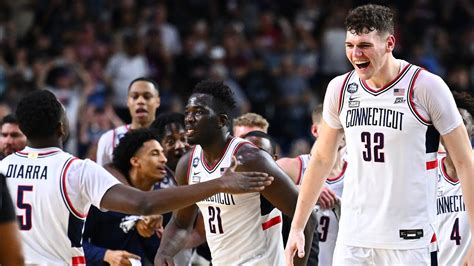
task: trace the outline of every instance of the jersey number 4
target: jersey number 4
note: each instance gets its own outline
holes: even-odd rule
[[[366,150],[362,152],[363,158],[366,161],[383,162],[385,161],[384,156],[384,152],[383,154],[382,150],[384,147],[384,137],[383,133],[377,132],[372,135],[371,137],[371,133],[367,132],[362,132],[361,135],[361,140],[365,145]]]
[[[216,233],[221,234],[223,233],[223,230],[221,216],[221,211],[219,207],[208,206],[209,222],[209,229],[211,233],[216,234]]]
[[[26,231],[31,229],[32,225],[32,208],[31,204],[27,203],[24,202],[25,194],[27,192],[32,192],[33,190],[33,186],[31,186],[19,185],[17,191],[17,199],[16,204],[18,209],[20,209],[24,210],[24,215],[17,215],[17,217],[20,229]]]
[[[451,234],[450,239],[456,242],[456,245],[460,245],[461,240],[461,236],[459,232],[459,218],[456,218],[454,223],[453,226]]]

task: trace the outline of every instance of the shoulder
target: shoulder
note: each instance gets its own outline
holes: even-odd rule
[[[176,181],[179,185],[188,184],[187,177],[190,166],[191,161],[195,150],[195,147],[193,147],[180,158],[177,165],[175,172],[175,177]]]
[[[286,169],[292,169],[300,167],[301,163],[301,161],[299,157],[289,158],[291,157],[285,157],[278,159],[276,162],[280,168],[281,168],[286,171]]]
[[[117,129],[111,129],[102,134],[100,138],[99,137],[99,142],[111,141],[114,134],[114,131]]]
[[[268,162],[270,161],[276,165],[272,157],[266,152],[261,150],[253,144],[249,142],[245,142],[240,144],[239,148],[235,151],[234,155],[237,159],[238,165],[237,169],[240,171],[249,171],[264,170],[269,166]]]
[[[447,86],[444,80],[439,76],[428,71],[422,68],[419,72],[418,76],[416,78],[415,88],[415,92],[420,89],[425,90],[429,90],[434,91],[437,89],[446,87],[447,89]]]

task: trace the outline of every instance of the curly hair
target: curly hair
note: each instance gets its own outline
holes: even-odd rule
[[[21,131],[25,134],[28,139],[36,139],[49,137],[53,136],[64,114],[64,111],[62,106],[52,92],[45,90],[39,90],[31,93],[22,98],[17,107],[16,114]]]
[[[184,122],[184,114],[175,112],[171,112],[169,113],[165,113],[158,116],[149,127],[156,135],[156,136],[160,142],[162,140],[164,136],[165,126],[171,124],[176,124],[180,125],[184,128],[185,127]]]
[[[385,33],[394,34],[394,15],[391,9],[385,6],[370,4],[360,6],[350,11],[348,15],[346,16],[345,21],[346,30],[354,34],[360,35],[369,33],[375,30],[381,33]]]
[[[240,116],[233,120],[233,123],[234,127],[237,126],[241,126],[256,127],[260,128],[265,132],[267,132],[269,125],[268,121],[265,118],[258,114],[254,113],[247,113],[245,114]]]
[[[472,115],[474,115],[474,97],[472,96],[467,92],[466,91],[462,92],[452,91],[452,93],[458,108],[462,108],[466,110]]]
[[[132,167],[130,160],[138,151],[143,145],[146,142],[150,140],[156,140],[156,135],[148,128],[142,129],[132,130],[128,132],[121,138],[119,143],[113,152],[113,158],[112,162],[113,166],[121,172],[128,180],[129,178],[129,172]]]
[[[3,125],[8,123],[9,124],[14,124],[18,125],[18,120],[15,115],[16,114],[9,114],[5,115],[2,119],[0,123],[0,126],[4,126]]]
[[[193,94],[198,93],[211,95],[215,99],[213,108],[217,111],[229,115],[234,110],[236,106],[236,102],[234,98],[234,94],[230,88],[221,81],[204,80],[196,84],[192,92]]]

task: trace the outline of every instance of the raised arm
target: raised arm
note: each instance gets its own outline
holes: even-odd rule
[[[332,128],[323,120],[319,133],[320,133],[317,141],[313,147],[311,152],[312,156],[303,178],[303,181],[298,198],[296,210],[293,219],[290,233],[285,251],[286,265],[293,265],[293,259],[297,251],[299,257],[303,257],[305,254],[304,250],[306,245],[303,231],[315,205],[323,185],[333,166],[336,159],[338,143],[341,141],[343,134],[341,129],[336,129]]]
[[[458,176],[459,176],[461,183],[463,196],[467,211],[471,232],[471,238],[474,234],[474,158],[470,140],[469,140],[465,126],[462,124],[447,134],[442,136],[444,145],[451,157],[455,167]],[[474,245],[470,245],[470,249],[464,260],[465,260],[465,265],[474,265]]]
[[[293,181],[274,161],[269,154],[254,147],[249,145],[244,145],[238,150],[237,157],[242,164],[236,169],[240,171],[260,171],[265,172],[274,177],[274,180],[272,184],[264,189],[261,193],[271,204],[280,210],[286,215],[290,217],[293,217],[296,205],[298,194],[297,188]],[[306,246],[307,250],[306,256],[303,259],[295,258],[295,263],[299,265],[306,265],[311,245],[312,238],[316,223],[316,216],[312,215],[309,223],[306,227],[305,234],[307,242]]]

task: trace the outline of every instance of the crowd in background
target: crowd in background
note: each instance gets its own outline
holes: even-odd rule
[[[281,146],[284,154],[290,153],[292,149],[308,149],[310,140],[311,108],[322,101],[328,81],[336,75],[351,70],[345,55],[344,43],[346,32],[343,19],[348,10],[367,1],[296,0],[292,1],[248,0],[191,0],[169,1],[143,0],[5,0],[0,2],[0,117],[12,111],[24,93],[39,89],[48,89],[55,93],[66,108],[71,124],[71,135],[66,147],[68,151],[81,157],[93,157],[95,144],[102,133],[130,120],[126,106],[128,84],[134,79],[141,76],[153,78],[160,86],[161,105],[158,112],[175,111],[181,112],[193,87],[198,81],[209,78],[222,80],[232,88],[238,101],[237,115],[251,111],[264,116],[270,123],[269,132]],[[411,1],[372,1],[393,7],[397,12],[396,31],[397,46],[395,56],[421,66],[443,78],[452,90],[474,92],[474,2],[467,0],[415,0]],[[308,152],[299,150],[298,154]]]

